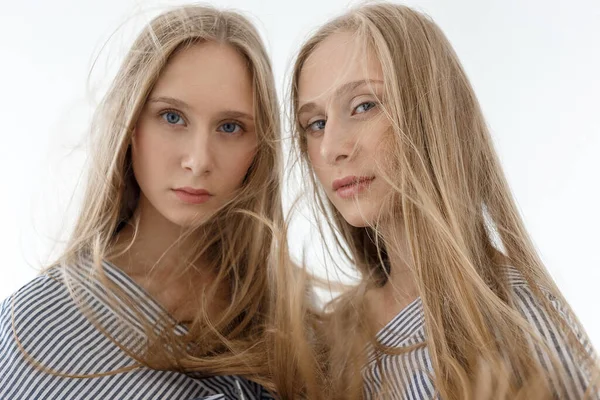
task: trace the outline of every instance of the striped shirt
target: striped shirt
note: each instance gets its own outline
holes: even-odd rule
[[[122,323],[108,299],[98,280],[89,280],[89,263],[68,269],[54,268],[30,282],[0,304],[0,399],[28,399],[61,400],[108,399],[131,400],[138,399],[201,400],[234,400],[272,399],[269,393],[259,385],[237,376],[218,376],[201,379],[180,372],[155,370],[143,367],[126,372],[99,377],[72,378],[63,375],[86,375],[103,373],[134,365],[134,361],[104,334],[84,315],[84,311],[75,303],[65,283],[67,279],[76,280],[85,300],[85,304],[96,316],[102,327],[108,327],[117,332]],[[143,315],[151,322],[156,321],[164,311],[146,292],[118,268],[108,263],[103,264],[106,277],[132,298],[141,299]],[[38,367],[40,363],[44,367],[63,374],[49,373]],[[178,330],[185,331],[184,327],[178,325]],[[26,355],[35,360],[36,366]]]
[[[422,346],[400,354],[381,354],[376,358],[373,348],[370,353],[369,362],[363,372],[365,382],[364,399],[380,399],[382,387],[386,391],[383,398],[391,400],[409,400],[440,399],[439,395],[435,390],[432,379],[434,372],[427,346]],[[514,270],[509,270],[508,277],[513,293],[515,306],[540,335],[555,350],[559,360],[565,367],[569,375],[567,392],[570,399],[581,399],[590,381],[589,373],[582,369],[567,345],[565,337],[553,323],[534,296],[524,279]],[[382,345],[394,348],[406,348],[414,345],[425,344],[426,340],[422,300],[417,298],[392,319],[378,334],[377,339]],[[562,306],[549,294],[550,301],[562,317],[569,321],[568,315]],[[579,337],[589,354],[594,354],[590,343],[580,334]],[[549,365],[550,361],[546,354],[541,364]]]

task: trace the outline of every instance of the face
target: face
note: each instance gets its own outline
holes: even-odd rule
[[[309,161],[328,198],[349,224],[358,227],[364,227],[374,222],[378,217],[386,195],[391,192],[390,187],[378,172],[384,153],[386,139],[391,133],[391,124],[382,111],[381,104],[383,93],[383,75],[381,66],[374,54],[358,45],[355,38],[347,33],[337,33],[330,36],[318,45],[307,59],[300,73],[298,85],[298,121],[306,140]]]
[[[253,97],[251,77],[243,57],[232,46],[211,42],[203,42],[176,53],[162,72],[146,103],[137,124],[132,142],[132,158],[135,177],[141,190],[139,206],[143,215],[158,214],[178,226],[186,226],[209,215],[233,197],[242,184],[255,155],[257,144],[253,115]]]

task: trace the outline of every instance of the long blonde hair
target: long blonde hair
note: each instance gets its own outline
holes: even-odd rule
[[[292,266],[289,262],[285,240],[280,188],[281,173],[280,116],[271,64],[259,34],[252,24],[240,14],[202,6],[183,6],[161,14],[148,24],[134,42],[96,113],[93,125],[93,143],[90,155],[90,170],[80,212],[65,251],[54,266],[68,270],[82,264],[82,259],[93,260],[90,275],[99,278],[115,306],[126,314],[133,309],[146,334],[142,339],[132,342],[133,326],[124,334],[111,334],[85,306],[79,281],[68,281],[70,291],[96,325],[136,361],[131,367],[104,373],[111,374],[146,366],[154,369],[199,372],[202,376],[233,374],[244,376],[278,392],[283,398],[293,398],[304,386],[296,380],[296,353],[304,347],[295,348],[293,338],[302,331],[305,294],[300,283],[291,285]],[[199,230],[182,233],[182,237],[199,234],[199,246],[190,257],[190,266],[199,256],[209,260],[211,270],[217,272],[215,283],[203,294],[190,292],[190,300],[198,300],[225,281],[231,289],[230,303],[216,321],[209,320],[199,300],[196,315],[184,334],[176,333],[174,321],[166,315],[155,325],[145,321],[139,299],[130,298],[103,274],[102,262],[125,249],[115,247],[116,236],[125,224],[132,224],[137,231],[136,209],[140,191],[133,175],[130,145],[136,122],[151,90],[172,55],[190,45],[204,41],[214,41],[232,46],[245,58],[251,74],[258,148],[242,187],[232,201],[214,214]],[[277,332],[290,332],[291,338]],[[67,370],[66,375],[81,375]],[[310,374],[310,365],[304,369]]]
[[[474,92],[452,47],[442,32],[429,18],[405,6],[381,3],[358,7],[324,25],[302,45],[294,65],[291,86],[291,121],[297,148],[313,186],[314,202],[323,214],[341,250],[361,273],[362,279],[358,286],[344,293],[334,301],[325,334],[330,345],[328,364],[331,387],[330,398],[357,399],[362,397],[362,368],[366,364],[365,345],[376,340],[367,326],[364,294],[367,288],[383,285],[389,277],[387,254],[402,248],[400,237],[406,237],[414,276],[423,307],[427,337],[426,342],[434,372],[434,384],[442,399],[469,399],[479,364],[498,365],[498,360],[506,360],[510,372],[497,378],[510,386],[509,399],[534,377],[543,374],[528,340],[533,339],[539,349],[550,350],[512,305],[509,285],[505,272],[508,265],[517,270],[527,282],[537,300],[568,338],[571,348],[581,359],[584,369],[597,371],[597,362],[577,339],[575,330],[584,335],[580,324],[573,318],[574,329],[568,327],[548,299],[546,292],[570,309],[540,260],[528,235],[511,194]],[[400,232],[378,230],[376,226],[356,229],[347,223],[319,188],[307,157],[306,138],[298,121],[298,84],[304,63],[321,42],[336,32],[348,32],[375,54],[381,64],[384,76],[383,109],[391,123],[392,138],[384,157],[387,168],[381,172],[394,190],[387,207],[393,221],[402,221]],[[554,368],[560,368],[558,360],[553,359]],[[352,339],[348,333],[357,332]]]

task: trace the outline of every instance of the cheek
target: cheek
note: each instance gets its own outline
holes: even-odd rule
[[[400,149],[393,129],[389,128],[377,138],[378,140],[373,143],[374,151],[377,155],[376,161],[377,161],[376,165],[380,174],[384,174],[390,177],[390,180],[400,172],[400,162],[401,158]]]
[[[168,163],[174,153],[173,144],[167,140],[158,132],[146,129],[137,129],[132,140],[132,160],[136,177],[138,181],[145,180],[147,181],[152,178],[158,176],[164,172]]]
[[[138,166],[138,168],[146,168],[153,164],[148,161],[152,159],[156,152],[157,147],[156,141],[151,138],[146,132],[142,131],[137,131],[132,141],[132,156],[134,165]]]
[[[365,127],[364,132],[361,132],[361,143],[363,147],[372,151],[379,151],[389,144],[391,130],[391,126],[387,119],[383,117],[380,117]]]
[[[308,168],[312,174],[316,177],[316,183],[322,185],[323,179],[323,175],[322,177],[323,169],[318,166],[318,162],[316,163],[315,164],[315,159],[313,156],[312,157],[310,152],[306,152],[306,159],[308,166]]]
[[[393,139],[391,132],[392,130],[389,123],[380,123],[375,125],[371,125],[368,134],[362,134],[360,137],[360,141],[359,145],[361,154],[360,159],[368,166],[383,166],[384,160],[388,158],[389,154],[397,149],[392,141]]]
[[[306,151],[309,161],[312,163],[318,162],[319,154],[319,144],[314,140],[308,139],[306,143]]]
[[[249,145],[240,146],[236,148],[226,147],[220,151],[219,163],[222,167],[223,175],[221,179],[224,185],[232,188],[236,188],[240,186],[250,167],[256,155],[256,144],[247,144]]]
[[[330,166],[323,158],[321,154],[320,147],[318,142],[313,142],[307,146],[307,156],[309,165],[317,179],[317,183],[321,185],[325,190],[328,196],[330,196],[330,189],[331,179]]]
[[[318,172],[322,170],[325,165],[323,158],[321,154],[319,142],[313,140],[309,140],[306,147],[307,151],[306,154],[308,161],[310,165],[314,170]]]

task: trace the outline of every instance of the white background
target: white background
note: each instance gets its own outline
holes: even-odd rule
[[[450,38],[478,94],[511,185],[527,225],[551,273],[583,323],[597,348],[600,344],[600,287],[599,227],[600,223],[600,2],[596,0],[415,0],[404,2],[430,14]],[[90,1],[72,0],[1,0],[0,13],[0,244],[4,257],[0,264],[0,299],[7,296],[36,275],[38,269],[59,252],[78,202],[72,196],[84,165],[86,128],[92,111],[123,54],[141,24],[173,2],[117,0]],[[312,29],[345,9],[349,2],[333,0],[241,0],[212,2],[244,11],[257,23],[271,53],[281,94],[293,53]],[[294,226],[293,248],[297,251],[311,233],[308,221],[298,220]],[[93,61],[100,54],[90,78]]]

